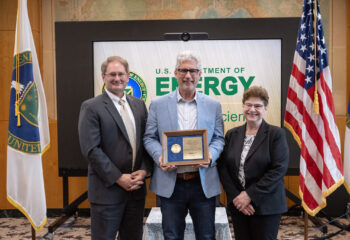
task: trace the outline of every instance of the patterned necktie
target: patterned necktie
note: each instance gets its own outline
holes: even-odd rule
[[[120,113],[120,114],[124,123],[129,139],[132,149],[133,156],[132,157],[132,170],[134,167],[136,156],[136,135],[133,124],[130,118],[127,110],[125,106],[125,101],[122,99],[118,102],[120,106],[121,104]]]

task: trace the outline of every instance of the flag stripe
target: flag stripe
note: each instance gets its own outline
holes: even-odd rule
[[[315,199],[313,196],[317,194],[314,194],[314,195],[310,193],[305,184],[305,180],[303,176],[304,175],[300,175],[300,189],[302,189],[301,191],[303,194],[303,196],[306,192],[307,200],[307,205],[312,206],[314,208],[318,206],[319,204]]]
[[[308,166],[315,166],[316,164],[313,160],[308,151],[310,149],[316,149],[314,145],[310,145],[314,142],[310,141],[308,142],[310,146],[306,147],[305,148],[305,144],[302,137],[301,139],[300,137],[301,145],[301,153],[302,157],[307,160],[306,161]],[[303,108],[302,102],[298,99],[297,94],[291,89],[290,89],[288,97],[289,100],[293,101],[293,103],[296,103],[294,109],[299,109],[298,113],[304,112],[305,108]],[[316,167],[314,168],[310,168],[310,174],[312,174],[320,188],[321,188],[322,184],[322,175],[321,173],[322,169],[319,170],[320,167]],[[292,123],[292,125],[296,125],[296,121],[291,119]],[[301,130],[299,126],[296,131],[300,134]],[[286,114],[290,115],[290,114],[287,110]],[[291,106],[291,103],[289,103],[289,106]]]
[[[303,116],[302,126],[306,126],[301,128],[305,130],[306,131],[311,132],[310,137],[310,141],[312,138],[314,145],[315,143],[318,150],[319,150],[319,154],[321,154],[323,158],[323,153],[322,138],[321,138],[316,125],[314,123],[314,119],[311,118],[309,114],[308,109],[312,106],[311,102],[306,100],[302,101],[298,95],[302,95],[303,91],[301,87],[296,87],[294,88],[298,91],[292,91],[294,90],[290,89],[288,99],[292,98],[296,108],[297,108],[299,113]],[[308,103],[306,107],[304,106],[304,102]],[[312,146],[313,150],[316,147]]]
[[[340,139],[333,114],[329,114],[331,109],[327,109],[324,111],[322,99],[332,98],[332,95],[326,96],[324,95],[323,88],[319,88],[320,109],[320,114],[322,118],[323,124],[323,135],[325,135],[321,137],[327,140],[324,145],[325,149],[325,164],[329,169],[333,169],[335,174],[339,177],[339,173],[338,169],[342,169],[341,156],[340,150],[339,146],[340,146],[339,142],[336,142],[335,137]],[[329,187],[335,183],[333,180],[330,185],[326,187]],[[332,159],[332,161],[328,161],[328,159]],[[322,77],[320,81],[322,83]],[[329,105],[325,105],[326,107]],[[333,105],[333,99],[332,101]]]

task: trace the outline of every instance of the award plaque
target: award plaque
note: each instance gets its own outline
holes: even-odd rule
[[[168,131],[162,132],[162,147],[163,165],[176,165],[178,166],[202,164],[210,164],[209,158],[208,135],[207,129],[196,129],[192,130]]]

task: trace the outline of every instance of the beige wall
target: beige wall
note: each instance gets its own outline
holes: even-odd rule
[[[159,19],[183,19],[216,18],[300,17],[302,6],[302,0],[194,0],[190,1],[176,0],[105,0],[101,1],[85,0],[28,0],[29,16],[37,49],[47,101],[50,123],[51,147],[45,155],[43,159],[44,176],[48,208],[61,208],[63,203],[62,194],[62,180],[58,176],[57,135],[57,120],[56,97],[55,62],[54,21],[142,20]],[[350,8],[347,0],[321,0],[321,9],[326,36],[333,83],[333,88],[337,122],[339,127],[341,139],[343,144],[344,131],[346,112],[350,89],[349,71],[349,37],[350,21],[349,14]],[[15,29],[17,1],[11,0],[0,0],[0,97],[1,104],[0,119],[0,209],[9,209],[13,207],[6,201],[6,152],[10,85]],[[70,178],[69,185],[70,202],[86,190],[86,178]],[[298,177],[285,177],[287,188],[297,194],[298,188]],[[155,199],[154,194],[149,194],[146,207],[155,206]],[[88,203],[84,203],[81,207],[87,207]]]

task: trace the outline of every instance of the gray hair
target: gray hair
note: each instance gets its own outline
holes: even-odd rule
[[[195,61],[197,63],[197,67],[201,72],[201,62],[199,56],[198,56],[194,53],[192,51],[186,50],[187,51],[183,51],[178,54],[176,62],[176,66],[175,69],[177,69],[181,63],[185,62],[186,61]]]

